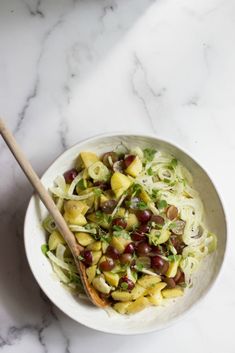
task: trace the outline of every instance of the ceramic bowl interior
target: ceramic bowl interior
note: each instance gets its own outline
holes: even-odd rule
[[[111,150],[119,144],[123,143],[129,146],[149,147],[168,152],[172,154],[184,164],[190,171],[194,178],[195,187],[199,192],[204,203],[205,211],[205,220],[210,230],[216,233],[218,237],[218,251],[206,258],[195,278],[193,288],[187,292],[185,296],[174,300],[164,307],[151,307],[137,314],[128,317],[117,314],[111,315],[105,311],[97,308],[83,300],[76,298],[62,286],[53,273],[50,263],[41,251],[41,245],[45,243],[45,234],[41,223],[47,212],[36,195],[31,198],[26,214],[24,235],[26,252],[29,264],[37,282],[52,302],[65,313],[76,321],[91,328],[105,332],[119,334],[139,334],[161,329],[172,323],[183,315],[191,308],[206,294],[218,275],[223,261],[226,245],[226,221],[224,211],[218,194],[209,176],[193,158],[174,145],[151,136],[129,135],[120,135],[116,134],[93,138],[77,144],[62,154],[48,169],[42,177],[42,182],[47,188],[53,185],[53,181],[56,177],[72,167],[75,160],[80,151],[85,150],[93,151],[99,154]]]

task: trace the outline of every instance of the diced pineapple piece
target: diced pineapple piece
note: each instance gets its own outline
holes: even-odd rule
[[[139,195],[140,199],[142,200],[147,204],[150,202],[152,202],[151,198],[148,193],[144,190],[142,190]]]
[[[152,229],[150,232],[150,239],[151,237],[151,236],[155,238],[155,245],[164,243],[170,238],[170,234],[171,234],[169,230],[165,229],[160,230],[162,231],[156,230],[158,229]],[[160,235],[159,234],[160,231]]]
[[[111,245],[117,249],[119,253],[123,253],[125,249],[125,247],[132,241],[121,237],[113,237],[111,241]]]
[[[115,217],[119,217],[124,218],[125,217],[126,209],[122,207],[120,207],[117,211],[115,215]]]
[[[87,222],[87,221],[84,215],[80,214],[75,217],[71,217],[68,213],[64,213],[64,219],[65,219],[67,223],[76,225],[83,226],[88,223]]]
[[[131,292],[132,298],[134,300],[147,294],[147,292],[146,288],[145,288],[138,284],[137,283]]]
[[[97,267],[98,266],[95,265],[91,266],[86,269],[86,273],[88,278],[88,282],[91,283],[95,277],[96,275],[96,271]]]
[[[178,260],[170,262],[169,265],[168,269],[166,273],[166,276],[169,277],[175,277],[175,275],[176,275],[180,260],[182,259],[180,257]]]
[[[117,291],[112,292],[111,295],[114,300],[124,302],[130,301],[134,298],[132,298],[132,294],[130,292],[115,290]]]
[[[146,297],[151,304],[157,306],[162,304],[163,298],[160,290],[159,292],[152,296],[150,296]]]
[[[134,160],[132,162],[126,169],[126,173],[134,177],[136,177],[142,170],[142,163],[139,157],[137,155]]]
[[[111,178],[111,187],[117,198],[121,196],[130,186],[132,183],[130,179],[125,175],[119,172],[114,172],[114,173]]]
[[[102,276],[98,276],[93,279],[92,284],[96,290],[97,289],[100,292],[105,294],[109,294],[111,290],[111,287],[106,283],[104,278]]]
[[[105,229],[109,229],[110,224],[109,223],[106,217],[97,217],[96,213],[92,213],[88,215],[87,214],[87,219],[94,223],[96,223]]]
[[[86,250],[98,251],[101,250],[101,241],[97,241],[90,243],[86,248]]]
[[[81,152],[80,155],[82,161],[85,167],[88,168],[93,164],[98,161],[99,161],[99,160],[98,156],[94,153],[90,152]]]
[[[83,201],[74,200],[70,200],[65,202],[64,207],[65,213],[66,213],[70,216],[74,218],[80,214],[85,215],[89,208],[89,206]]]
[[[161,277],[159,276],[148,275],[144,275],[143,277],[138,280],[138,284],[145,288],[153,287],[156,284],[160,282],[161,282]]]
[[[92,251],[92,265],[94,265],[98,263],[102,255],[102,252],[100,251]]]
[[[166,289],[162,290],[162,294],[164,298],[173,298],[181,296],[183,296],[184,292],[182,288],[178,287],[170,289]]]
[[[117,287],[119,282],[119,275],[111,272],[103,272],[103,273],[105,277],[106,282],[110,285],[114,287]]]
[[[129,213],[128,216],[127,221],[127,225],[126,229],[129,230],[131,230],[139,225],[139,223],[138,219],[135,214],[131,213]]]
[[[113,308],[119,313],[123,315],[124,314],[126,313],[127,309],[131,302],[119,302],[115,304],[114,304]]]
[[[153,296],[158,295],[161,291],[161,290],[165,288],[167,284],[164,282],[158,282],[160,283],[156,283],[153,287],[148,288],[148,289],[147,293],[151,296]]]
[[[143,297],[141,297],[139,298],[133,302],[129,304],[126,310],[126,313],[129,314],[133,314],[141,311],[149,306],[149,302],[147,298]]]
[[[48,242],[48,246],[50,251],[55,250],[57,248],[58,244],[65,244],[65,242],[61,234],[56,230],[55,230],[50,234]]]
[[[90,234],[83,232],[79,232],[75,233],[75,236],[79,244],[83,246],[86,246],[92,243],[94,243],[95,240],[94,239]]]

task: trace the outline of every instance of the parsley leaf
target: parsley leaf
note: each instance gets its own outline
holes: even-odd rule
[[[82,178],[82,179],[79,180],[76,186],[78,186],[79,189],[84,190],[87,188],[87,181],[86,180]]]
[[[138,271],[142,271],[144,267],[144,265],[142,263],[138,262],[135,266],[137,270]]]
[[[181,257],[180,255],[170,255],[167,257],[170,262],[172,262],[179,261]]]
[[[121,288],[125,290],[129,289],[128,288],[128,283],[124,282],[121,283]]]
[[[127,240],[131,239],[131,238],[128,232],[122,229],[123,230],[117,230],[113,232],[113,236],[116,237],[121,237],[125,239],[129,239]]]
[[[141,201],[136,204],[138,205],[136,205],[139,210],[143,210],[147,209],[147,204],[143,201]]]
[[[83,259],[84,261],[84,257],[80,255],[77,256],[78,260],[82,261]]]
[[[151,176],[153,175],[153,171],[151,167],[150,166],[147,170],[147,174]]]
[[[44,255],[47,256],[47,252],[49,251],[48,245],[47,244],[43,244],[41,247],[41,250]]]
[[[150,148],[146,148],[142,151],[144,152],[144,157],[147,161],[151,162],[153,159],[155,155],[156,151],[156,150]]]
[[[157,202],[157,205],[158,209],[163,209],[167,207],[167,202],[165,200],[161,200]]]
[[[173,169],[174,168],[177,166],[178,162],[178,160],[174,158],[174,159],[171,160],[170,165]]]
[[[94,188],[93,191],[96,197],[97,195],[97,197],[101,196],[102,192],[103,191],[99,188]]]
[[[152,189],[152,193],[151,196],[153,200],[156,200],[158,196],[159,190],[157,189]]]

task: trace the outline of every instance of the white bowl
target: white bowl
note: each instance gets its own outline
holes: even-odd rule
[[[53,273],[50,263],[41,251],[41,245],[45,243],[45,234],[41,223],[47,212],[37,196],[32,196],[26,213],[24,229],[24,237],[26,253],[30,267],[40,287],[54,304],[75,321],[94,329],[109,333],[120,334],[137,334],[150,332],[164,328],[179,318],[195,305],[208,291],[217,277],[222,265],[225,253],[227,236],[226,225],[226,220],[222,204],[214,185],[207,173],[194,159],[177,147],[172,144],[152,136],[148,136],[125,134],[114,134],[95,137],[77,144],[66,151],[49,167],[42,177],[42,182],[47,188],[52,185],[55,178],[73,166],[73,162],[81,150],[90,150],[99,154],[111,150],[121,142],[125,143],[130,146],[150,147],[166,151],[173,154],[178,159],[190,170],[194,178],[195,186],[199,192],[204,203],[206,222],[210,230],[216,233],[218,237],[218,249],[214,254],[206,257],[195,278],[193,288],[187,292],[185,296],[173,301],[165,307],[151,307],[130,317],[118,315],[108,315],[106,311],[97,308],[86,302],[74,297],[62,286]]]

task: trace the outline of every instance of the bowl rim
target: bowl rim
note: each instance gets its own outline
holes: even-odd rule
[[[36,281],[40,288],[57,308],[74,321],[90,329],[109,334],[130,336],[156,332],[163,330],[184,319],[197,308],[197,307],[206,297],[222,275],[224,268],[225,260],[228,249],[229,231],[229,226],[224,199],[222,195],[221,195],[214,179],[207,171],[204,167],[191,153],[187,151],[178,144],[168,139],[162,138],[150,133],[133,133],[122,131],[124,132],[112,132],[100,134],[96,134],[78,141],[59,154],[57,156],[44,171],[40,177],[41,180],[54,163],[55,163],[67,152],[75,147],[92,141],[98,139],[111,137],[132,136],[155,139],[160,143],[165,143],[177,149],[184,154],[192,159],[203,171],[210,181],[217,195],[223,213],[225,225],[225,238],[224,251],[221,264],[216,275],[207,288],[207,289],[196,302],[191,305],[187,310],[163,325],[157,328],[153,328],[142,330],[135,329],[135,332],[119,331],[114,331],[97,327],[93,324],[89,325],[75,318],[54,302],[53,296],[48,293],[47,289],[37,276],[31,263],[31,262],[27,246],[26,232],[29,215],[29,210],[36,195],[35,191],[31,196],[26,209],[23,228],[24,236],[24,247],[27,260],[30,269]]]

